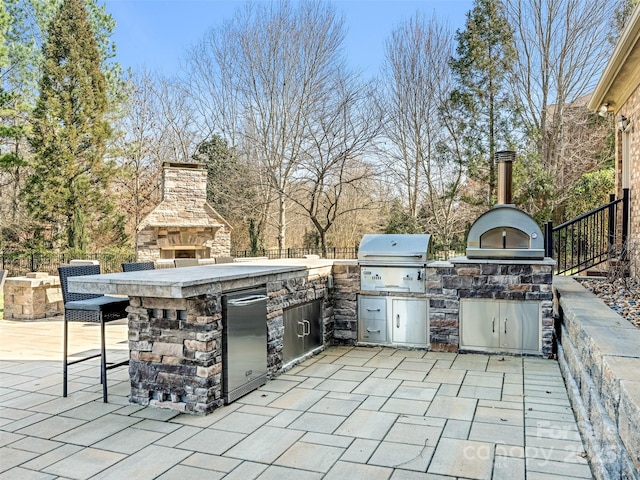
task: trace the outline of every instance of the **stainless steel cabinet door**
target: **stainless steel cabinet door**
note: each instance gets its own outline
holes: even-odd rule
[[[498,303],[494,301],[472,300],[463,299],[460,303],[461,333],[460,343],[462,347],[498,348],[500,345],[500,307]]]
[[[358,310],[358,329],[359,341],[377,343],[387,343],[387,317],[386,306],[387,300],[383,297],[376,297],[358,296]]]
[[[309,351],[323,344],[322,305],[322,300],[317,300],[304,305],[303,316],[302,320],[305,327],[304,352]]]
[[[299,307],[294,307],[289,309],[284,310],[283,315],[284,330],[283,343],[283,359],[285,363],[300,356],[304,351],[304,325],[299,319]]]
[[[540,305],[538,301],[502,301],[490,300],[462,299],[460,303],[460,323],[461,333],[460,344],[462,348],[478,349],[486,351],[501,351],[519,353],[539,353],[541,348],[540,325],[541,320]]]
[[[528,352],[538,352],[540,349],[540,309],[539,302],[510,302],[506,301],[500,303],[501,331],[501,347],[505,349],[513,349]]]
[[[322,317],[322,301],[318,300],[313,302],[292,307],[283,311],[284,336],[283,339],[283,358],[284,362],[290,361],[323,344]]]
[[[424,345],[428,344],[428,318],[427,314],[428,306],[428,299],[398,298],[393,298],[391,311],[392,315],[391,322],[392,339],[393,343],[404,343],[420,345]]]

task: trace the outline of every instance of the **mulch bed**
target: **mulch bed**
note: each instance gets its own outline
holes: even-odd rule
[[[581,284],[597,296],[612,309],[635,326],[640,328],[640,281],[632,278],[619,278],[614,280],[606,279],[580,279]]]

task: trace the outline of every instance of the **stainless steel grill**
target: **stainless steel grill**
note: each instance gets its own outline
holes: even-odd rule
[[[511,201],[511,191],[512,163],[515,157],[515,152],[508,151],[496,152],[499,173],[498,184],[498,204],[478,218],[472,226],[468,234],[466,254],[468,258],[477,259],[524,259],[539,260],[544,258],[544,238],[540,228],[534,219],[524,212],[515,208]]]
[[[383,344],[393,344],[423,347],[429,345],[428,299],[423,295],[426,291],[425,272],[426,264],[432,257],[431,235],[426,234],[410,235],[369,234],[364,236],[360,244],[358,253],[361,275],[361,290],[358,300],[358,338],[360,342]]]
[[[363,236],[358,252],[358,258],[361,269],[361,290],[373,291],[412,292],[425,293],[425,263],[432,258],[431,234],[368,234]]]

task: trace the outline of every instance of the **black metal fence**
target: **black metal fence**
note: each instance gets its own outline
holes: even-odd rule
[[[256,252],[252,252],[249,250],[239,250],[232,252],[232,256],[244,258],[253,257],[266,257],[270,259],[301,258],[307,255],[317,255],[324,258],[321,248],[313,248],[294,247],[283,249],[261,249]],[[358,246],[354,247],[328,247],[326,258],[331,259],[357,259]]]
[[[320,257],[330,259],[357,259],[358,251],[358,246],[352,247],[328,247],[326,257],[324,257],[321,248],[309,248],[295,247],[284,249],[262,249],[256,252],[252,252],[249,250],[239,250],[231,253],[235,257],[239,257],[243,258],[252,257],[265,257],[270,259],[301,258],[307,255],[317,255]],[[461,246],[452,247],[454,246],[436,245],[434,253],[434,257],[439,260],[446,260],[453,257],[465,254]]]
[[[72,259],[85,260],[96,260],[100,263],[102,273],[109,273],[120,272],[122,263],[135,261],[135,253],[88,253],[84,254],[54,253],[46,252],[42,253],[8,252],[0,252],[0,269],[7,270],[10,277],[21,276],[29,272],[46,272],[52,275],[58,275],[57,269],[61,264],[68,264]],[[249,250],[239,250],[231,253],[235,257],[266,257],[270,259],[301,258],[307,255],[317,255],[324,258],[320,248],[311,248],[293,247],[285,249],[262,249],[254,253]],[[327,249],[326,259],[357,259],[358,247],[331,247]],[[435,249],[435,259],[444,260],[460,255],[464,255],[460,248],[438,245]]]
[[[107,273],[120,272],[122,263],[135,261],[135,253],[87,253],[83,254],[53,253],[46,252],[42,253],[6,252],[0,253],[0,269],[8,270],[8,276],[12,277],[24,275],[29,272],[46,272],[52,275],[58,275],[57,269],[60,265],[69,263],[69,261],[74,259],[81,260],[97,260],[100,264],[102,273]]]
[[[629,220],[629,189],[623,189],[623,199],[616,199],[612,193],[609,203],[562,224],[556,227],[549,221],[545,226],[545,244],[546,256],[552,257],[556,262],[556,274],[568,273],[575,274],[602,263],[612,258],[624,257],[627,243]]]

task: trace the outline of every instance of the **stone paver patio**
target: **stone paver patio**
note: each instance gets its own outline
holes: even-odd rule
[[[0,321],[0,479],[171,479],[175,478],[238,479],[385,479],[402,480],[487,479],[530,480],[592,478],[557,362],[537,358],[425,352],[377,348],[333,347],[268,382],[264,387],[205,417],[128,404],[129,383],[127,367],[109,372],[109,404],[102,403],[97,359],[70,367],[69,398],[61,397],[62,319],[58,318],[30,322]],[[96,350],[99,338],[98,325],[71,323],[70,351],[81,354]],[[110,361],[127,356],[126,321],[108,325]]]

